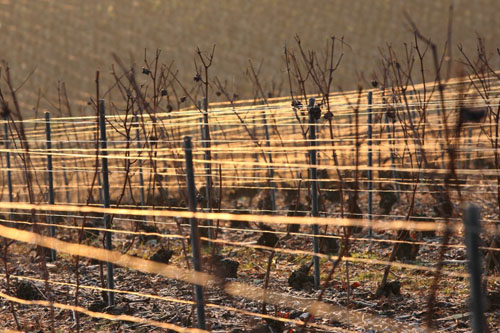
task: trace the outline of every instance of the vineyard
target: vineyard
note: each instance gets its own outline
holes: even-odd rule
[[[474,57],[459,45],[460,66],[453,66],[448,47],[443,53],[408,19],[415,40],[403,55],[390,46],[381,51],[380,70],[354,90],[335,89],[334,74],[344,58],[345,40],[332,37],[323,52],[307,51],[297,35],[294,48],[285,46],[284,59],[289,97],[276,97],[265,88],[258,66],[250,61],[247,73],[254,99],[240,99],[231,84],[211,75],[216,46],[204,52],[197,48],[194,58],[196,72],[189,87],[159,52],[144,54],[144,63],[130,65],[113,53],[114,64],[105,85],[98,70],[94,78],[95,92],[88,100],[85,112],[74,112],[64,86],[58,91],[55,116],[36,107],[25,113],[17,96],[25,82],[13,82],[9,65],[4,61],[0,73],[0,105],[2,112],[0,219],[1,328],[6,330],[41,331],[294,332],[349,332],[498,331],[500,327],[500,146],[500,75],[493,65],[500,53],[491,55],[480,38]]]

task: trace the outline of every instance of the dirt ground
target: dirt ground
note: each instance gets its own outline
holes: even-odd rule
[[[430,271],[393,267],[388,278],[394,288],[377,297],[376,292],[386,265],[357,262],[342,262],[336,269],[331,282],[323,297],[325,303],[351,310],[349,316],[358,317],[363,313],[390,319],[391,323],[425,328],[428,298],[434,275]],[[194,287],[186,283],[121,267],[115,267],[115,288],[121,291],[116,295],[117,307],[112,309],[107,308],[100,291],[94,288],[101,286],[99,263],[83,258],[80,264],[80,305],[93,311],[128,315],[176,324],[182,327],[192,327],[196,316],[192,304]],[[466,252],[462,235],[453,235],[450,241],[454,246],[446,251],[442,277],[439,283],[433,320],[438,331],[469,332],[471,327],[468,303],[469,280],[462,277],[452,277],[448,272],[467,273]],[[205,289],[207,321],[210,330],[216,332],[300,332],[300,326],[290,322],[266,321],[256,314],[262,313],[262,302],[230,296],[224,292],[222,286],[214,284]],[[9,248],[8,264],[11,276],[11,290],[28,299],[45,299],[46,287],[41,279],[39,258],[34,248],[14,242]],[[251,286],[263,287],[270,251],[244,246],[232,246],[227,244],[219,247],[218,253],[224,258],[239,262],[237,277],[224,280],[241,282]],[[269,283],[269,290],[307,300],[316,299],[321,292],[306,282],[299,291],[289,286],[289,276],[302,265],[311,263],[310,255],[277,253],[273,257]],[[75,270],[74,259],[61,253],[56,263],[48,263],[50,286],[55,301],[67,304],[75,304]],[[387,260],[393,244],[383,241],[395,238],[395,231],[377,231],[371,246],[365,229],[352,237],[348,256],[354,258]],[[181,241],[152,238],[135,241],[128,254],[148,258],[163,246],[174,252],[169,263],[185,268],[186,260]],[[398,327],[371,328],[368,320],[364,325],[352,324],[343,311],[325,318],[317,317],[311,321],[318,326],[307,330],[321,332],[331,330],[352,330],[360,332],[399,331]],[[80,331],[141,332],[163,330],[142,324],[93,318],[80,313]],[[23,330],[37,332],[50,331],[50,312],[48,307],[15,304],[15,310]],[[420,244],[417,257],[407,263],[432,268],[437,261],[442,235],[420,235],[416,238]],[[232,226],[221,223],[220,239],[252,245],[258,244],[261,234],[256,223],[245,228]],[[500,285],[497,274],[496,280],[489,280],[486,318],[492,332],[500,332]],[[293,320],[307,319],[307,309],[284,302],[279,305],[266,305],[268,315]],[[55,331],[63,332],[76,330],[75,313],[55,308]],[[293,235],[280,243],[282,249],[303,250],[313,249],[310,237]],[[482,216],[484,220],[496,218],[495,208],[486,197],[474,197],[472,187],[464,192],[471,200],[482,204]],[[0,303],[0,328],[16,329],[9,303],[3,299]],[[423,214],[432,215],[433,204],[423,192],[418,197],[416,209]],[[131,235],[117,234],[113,240],[117,250],[123,251],[131,243]],[[325,281],[334,261],[321,258],[321,280]],[[393,216],[404,216],[408,205],[404,198],[392,211]],[[164,234],[179,232],[172,225],[157,223]],[[74,241],[75,234],[63,231],[60,236],[63,240]],[[339,204],[328,205],[328,213],[333,215],[339,212]],[[134,228],[129,222],[116,220],[115,227]],[[88,243],[94,246],[102,246],[102,240],[89,238]],[[459,207],[455,207],[456,215],[450,220],[454,223],[460,223]],[[207,258],[212,250],[204,247],[203,254]],[[183,234],[189,233],[189,225],[183,225]],[[342,235],[341,230],[328,230],[335,235]],[[5,292],[6,283],[4,278],[0,291]],[[309,228],[303,226],[300,232],[309,233]],[[379,214],[381,209],[377,206],[374,214]],[[286,231],[285,226],[276,231]],[[367,198],[360,196],[360,203]],[[6,273],[2,265],[1,274]]]

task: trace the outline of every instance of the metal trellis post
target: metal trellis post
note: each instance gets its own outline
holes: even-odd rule
[[[309,170],[311,190],[311,200],[312,216],[315,217],[319,216],[317,178],[317,170],[315,166],[317,163],[317,155],[315,147],[316,145],[316,120],[311,110],[314,106],[316,100],[312,97],[309,101],[309,137],[311,149],[309,151],[309,163],[311,166]],[[314,283],[316,288],[319,288],[320,284],[320,263],[318,253],[319,255],[319,241],[318,237],[319,233],[319,227],[316,223],[312,225],[313,235],[313,243],[314,255],[313,259],[314,271]]]
[[[273,162],[272,152],[269,149],[268,158],[268,163],[269,161],[270,165],[268,168],[268,174],[269,180],[268,184],[271,189],[271,206],[273,211],[273,215],[276,211],[276,190],[274,182],[274,168],[271,166]],[[266,116],[266,109],[264,104],[263,117],[263,122],[265,134],[266,142],[266,147],[270,148],[270,138],[269,133]]]
[[[54,188],[53,179],[53,166],[51,149],[52,149],[51,135],[50,118],[50,113],[45,111],[45,122],[46,138],[47,160],[47,171],[48,193],[48,203],[53,206],[55,202]],[[49,230],[50,237],[55,237],[56,233],[56,229],[54,225],[53,227],[54,222],[53,218],[52,213],[49,212],[48,216]],[[56,252],[53,248],[49,250],[50,260],[52,261],[56,261]]]
[[[210,152],[211,144],[211,139],[208,118],[208,106],[206,97],[204,97],[202,102],[203,112],[203,117],[202,140],[202,144],[205,149],[204,157],[206,162],[204,166],[205,170],[206,184],[205,193],[207,201],[207,205],[206,208],[210,211],[212,211],[212,195],[213,191],[212,178],[211,171],[212,173],[211,164],[211,150]],[[209,238],[213,238],[212,221],[208,220],[206,223],[208,227],[208,234]]]
[[[5,120],[4,127],[4,135],[6,154],[7,179],[8,184],[9,202],[13,203],[13,188],[11,170],[11,165],[9,147],[10,147],[9,134],[8,118],[6,117],[3,119]],[[13,222],[13,217],[12,210],[11,208],[9,211],[9,220]],[[14,223],[13,226],[15,226]]]
[[[145,196],[144,183],[143,170],[143,166],[142,159],[139,158],[138,161],[139,177],[140,191],[141,207],[145,207]],[[137,149],[141,149],[140,135],[139,120],[137,115],[135,118],[135,122],[137,123],[136,131],[136,135]]]
[[[389,124],[389,118],[387,114],[385,116],[386,129],[388,136],[388,142],[390,146],[389,148],[390,154],[391,165],[392,173],[392,177],[394,182],[396,194],[397,201],[399,202],[400,200],[400,190],[399,185],[398,174],[396,170],[394,149],[393,148],[394,140],[392,140],[391,129],[390,125]]]
[[[372,90],[368,94],[368,218],[370,223],[372,220],[373,208],[373,178],[372,167],[373,163],[372,158],[372,121],[373,123],[372,116]],[[369,237],[372,237],[372,232],[371,223],[370,224],[369,233]]]
[[[479,248],[481,227],[480,224],[480,209],[477,205],[470,204],[466,209],[464,222],[465,224],[467,253],[468,257],[468,267],[470,275],[470,287],[471,291],[470,306],[472,313],[472,321],[473,331],[476,333],[481,333],[485,332],[486,326],[486,322],[484,316],[484,298],[481,285],[482,285],[481,276],[481,257]]]
[[[193,148],[190,136],[184,137],[184,142],[186,174],[186,178],[189,206],[189,210],[192,212],[196,212],[196,195],[194,179],[194,170],[192,158],[192,152]],[[202,267],[200,251],[200,241],[198,225],[196,218],[190,218],[191,236],[191,240],[194,270],[197,272],[202,272]],[[195,287],[195,293],[197,313],[198,327],[200,329],[206,329],[205,318],[205,314],[203,292],[203,286],[196,284]]]
[[[110,208],[110,202],[109,179],[108,171],[107,144],[105,111],[104,100],[99,100],[99,117],[100,137],[102,161],[101,159],[102,167],[102,190],[103,204],[104,208]],[[114,289],[114,268],[111,262],[106,262],[107,272],[107,289]],[[112,232],[106,231],[104,236],[105,238],[105,246],[106,250],[112,250]],[[107,229],[111,229],[111,216],[108,214],[104,214],[104,227]],[[115,306],[114,292],[108,290],[108,306]]]
[[[69,204],[71,203],[71,197],[69,185],[69,179],[66,170],[66,166],[64,162],[64,160],[62,160],[61,163],[61,167],[63,171],[63,178],[65,186],[66,203]],[[58,149],[62,151],[62,150],[64,147],[61,141],[58,145]]]

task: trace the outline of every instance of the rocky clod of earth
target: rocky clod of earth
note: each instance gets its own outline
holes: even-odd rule
[[[500,309],[500,290],[498,291],[490,291],[487,296],[486,299],[486,311],[495,311],[499,309]]]
[[[330,255],[336,254],[337,253],[339,249],[338,242],[336,238],[328,237],[319,237],[319,239],[320,253]]]
[[[24,280],[20,280],[16,285],[16,297],[27,300],[43,300],[44,298],[40,291],[38,289],[32,282]]]
[[[219,206],[219,197],[220,197],[218,189],[214,188],[212,188],[211,197],[211,203],[210,207],[215,208]],[[206,207],[208,206],[208,202],[206,194],[206,186],[201,186],[198,191],[201,196],[200,208],[201,207]]]
[[[341,203],[341,192],[340,190],[341,184],[335,181],[331,181],[331,179],[328,174],[327,170],[318,170],[318,177],[329,181],[321,182],[321,198],[332,203]]]
[[[269,319],[265,319],[266,323],[260,324],[253,328],[249,330],[243,332],[260,333],[280,333],[284,332],[285,328],[285,324],[283,322],[276,320]]]
[[[174,253],[172,250],[166,249],[161,248],[149,258],[149,260],[161,263],[168,264],[170,260]]]
[[[50,255],[51,250],[50,248],[39,246],[41,247],[37,247],[36,252],[36,256],[35,260],[38,261],[42,261],[42,256],[44,256],[46,261],[48,262],[52,262],[51,253]]]
[[[400,237],[397,238],[406,243],[398,243],[396,252],[395,259],[405,261],[414,261],[417,257],[420,245],[416,243],[416,238],[415,233],[411,233],[406,230],[401,232]]]
[[[488,262],[489,264],[488,269],[492,271],[496,269],[500,272],[500,252],[498,251],[486,250],[483,251],[485,260],[485,261],[488,266]],[[485,242],[486,245],[491,248],[498,248],[500,245],[500,236],[494,236],[494,238],[486,239]]]
[[[435,219],[432,217],[426,216],[426,214],[420,213],[412,213],[414,214],[410,217],[410,221],[425,222],[435,222]],[[435,230],[428,230],[426,231],[422,231],[420,235],[424,238],[434,238],[436,235]]]
[[[323,189],[321,193],[322,197],[326,200],[332,203],[338,203],[341,201],[340,190],[333,188],[329,188],[327,189]]]
[[[92,301],[88,307],[89,310],[95,312],[104,312],[107,306],[107,303],[102,300],[94,300],[93,303]]]
[[[454,206],[451,200],[449,195],[446,191],[442,186],[438,186],[433,190],[432,194],[437,203],[433,207],[436,216],[443,218],[449,218],[453,216]]]
[[[351,219],[360,219],[363,217],[363,213],[357,202],[357,199],[353,196],[355,195],[351,195],[347,201],[347,211],[346,218]],[[349,227],[349,229],[352,234],[356,234],[361,232],[362,231],[362,227],[358,226],[352,226],[354,227]]]
[[[389,215],[392,209],[392,208],[397,201],[397,197],[391,184],[385,184],[384,186],[383,184],[381,191],[379,191],[380,200],[379,202],[379,206],[382,210],[382,214],[385,215]]]
[[[257,241],[257,244],[262,246],[271,247],[275,247],[279,239],[278,238],[275,233],[267,232],[263,232],[262,234]],[[260,225],[259,223],[259,229],[266,231],[275,231],[272,228],[261,223]]]
[[[392,281],[387,283],[384,285],[379,286],[376,292],[376,297],[386,297],[388,298],[392,296],[397,296],[401,295],[401,289],[400,291],[401,286],[400,282],[396,280],[397,281]]]
[[[263,191],[259,196],[257,206],[257,208],[265,214],[270,214],[273,210],[271,196],[271,192],[269,191]]]
[[[211,237],[210,232],[215,233],[214,229],[209,228],[210,224],[210,221],[206,220],[208,221],[203,221],[199,224],[198,233],[199,231],[200,242],[201,246],[206,247],[210,246],[211,244],[210,240],[209,240]],[[218,235],[222,234],[222,230],[218,230]]]
[[[282,183],[280,192],[283,198],[284,203],[288,205],[291,205],[295,203],[297,199],[297,189],[294,188],[294,185],[286,183]]]
[[[249,183],[245,184],[243,184],[239,187],[233,190],[229,195],[229,197],[233,200],[238,201],[238,199],[243,198],[247,198],[248,200],[248,206],[251,207],[253,199],[261,192],[260,188],[256,187],[255,184]]]
[[[90,240],[97,239],[99,236],[99,230],[89,229],[87,228],[98,228],[99,226],[97,222],[92,220],[86,222],[84,227],[84,231],[82,235],[82,240],[92,239]]]
[[[299,203],[298,205],[294,204],[291,204],[288,208],[287,216],[297,216],[302,217],[306,216],[306,207],[302,204]],[[296,233],[300,231],[300,224],[289,224],[287,227],[287,231],[292,233]]]
[[[152,234],[159,234],[161,233],[159,229],[155,226],[142,223],[139,226],[140,231],[141,231],[149,234],[141,234],[139,235],[139,239],[141,243],[145,243],[149,241],[154,240],[158,242],[160,241],[160,237]]]
[[[314,284],[314,276],[309,275],[310,267],[312,266],[304,264],[298,269],[292,272],[288,279],[288,283],[290,287],[297,290],[308,289],[312,288]]]
[[[230,221],[230,226],[231,228],[244,229],[250,228],[250,226],[249,222],[245,221],[233,220]],[[246,210],[235,210],[230,213],[232,214],[250,214],[250,211]]]
[[[237,274],[239,266],[239,262],[228,258],[225,258],[219,255],[214,255],[208,259],[207,264],[212,267],[214,274],[223,279],[228,278],[237,278]]]
[[[100,299],[91,302],[88,308],[91,311],[116,315],[120,315],[124,314],[129,315],[133,315],[135,310],[129,306],[131,305],[125,301],[116,301],[117,305],[113,306],[108,306],[107,302]]]

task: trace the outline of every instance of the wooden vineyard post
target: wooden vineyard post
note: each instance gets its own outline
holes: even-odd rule
[[[311,213],[313,217],[319,216],[318,198],[317,177],[317,171],[316,167],[317,161],[317,155],[315,147],[316,145],[316,119],[313,111],[315,103],[315,99],[311,98],[308,105],[309,113],[309,143],[310,147],[309,152],[309,165],[310,163],[309,171],[311,191]],[[320,288],[320,276],[319,247],[319,241],[318,237],[319,233],[319,227],[316,223],[312,225],[313,235],[313,245],[314,255],[313,259],[314,273],[314,283],[316,288]]]
[[[50,114],[49,112],[45,112],[45,123],[46,139],[47,161],[47,171],[48,193],[48,203],[53,206],[55,202],[54,188],[53,179],[53,170],[52,155],[51,151],[52,147],[51,137]],[[54,222],[53,217],[51,212],[48,212],[49,233],[50,237],[55,237],[56,233],[56,229],[54,225],[53,227]],[[49,249],[49,256],[51,261],[56,261],[56,251],[53,249]]]
[[[187,136],[184,139],[185,160],[186,172],[186,180],[189,205],[189,211],[196,212],[196,195],[194,179],[194,170],[192,158],[192,152],[193,148],[192,146],[191,137]],[[198,224],[196,218],[190,218],[191,240],[194,270],[201,273],[202,269],[200,250],[200,241]],[[206,329],[205,318],[205,314],[203,292],[203,286],[196,284],[195,287],[195,294],[197,314],[198,326],[199,329]]]
[[[105,110],[104,100],[99,100],[98,111],[99,109],[99,122],[100,132],[101,154],[102,158],[101,162],[102,166],[102,197],[103,201],[102,203],[104,208],[110,208],[110,202],[109,180],[108,169],[107,146]],[[114,289],[114,268],[111,262],[106,262],[107,272],[107,289]],[[104,236],[105,238],[105,249],[111,251],[112,249],[112,232],[106,231]],[[104,217],[104,227],[107,229],[111,229],[111,216],[105,212]],[[115,306],[114,292],[108,290],[108,306]]]
[[[466,209],[464,221],[466,234],[465,237],[467,249],[468,265],[470,276],[470,289],[471,291],[470,306],[472,314],[472,322],[473,332],[478,333],[482,333],[486,331],[486,322],[484,316],[484,297],[481,285],[482,285],[481,276],[481,258],[479,246],[481,229],[480,222],[480,209],[477,205],[470,204]]]

